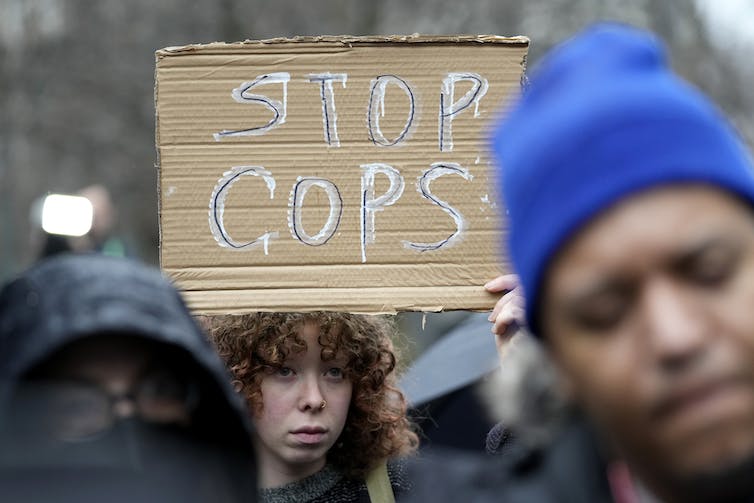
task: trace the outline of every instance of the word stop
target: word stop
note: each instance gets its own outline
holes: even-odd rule
[[[396,75],[380,75],[372,80],[366,118],[367,131],[370,141],[378,146],[391,147],[405,141],[414,123],[417,108],[415,94],[408,82]],[[262,135],[286,123],[288,87],[290,80],[290,74],[286,72],[277,72],[258,76],[253,80],[244,82],[238,87],[232,90],[231,96],[238,103],[263,106],[271,112],[271,117],[267,123],[249,128],[234,130],[224,130],[214,134],[214,138],[218,141],[228,137]],[[451,72],[446,75],[440,86],[438,120],[438,144],[440,152],[453,150],[452,129],[453,118],[460,113],[473,105],[475,117],[479,116],[479,103],[488,90],[488,81],[474,72]],[[336,95],[334,83],[346,86],[348,75],[344,73],[334,74],[327,72],[308,75],[307,81],[319,85],[319,92],[322,105],[322,117],[324,140],[328,146],[340,147],[337,125]],[[380,117],[384,117],[385,105],[385,97],[388,86],[395,86],[407,96],[408,102],[405,124],[400,132],[393,138],[386,138],[380,127]],[[282,101],[251,92],[262,86],[277,84],[282,85]],[[471,83],[471,87],[463,96],[456,100],[455,94],[456,85],[460,82]]]

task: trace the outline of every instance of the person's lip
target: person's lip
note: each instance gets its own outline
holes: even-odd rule
[[[309,445],[320,443],[327,433],[327,429],[320,426],[304,426],[291,431],[291,433],[298,442]]]
[[[734,398],[737,391],[741,390],[741,381],[733,377],[725,377],[700,380],[677,387],[668,394],[655,408],[655,416],[661,418],[671,417],[686,412],[701,412],[706,409],[716,409],[719,404],[727,399]]]

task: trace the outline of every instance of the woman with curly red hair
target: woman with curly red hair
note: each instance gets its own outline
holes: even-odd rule
[[[211,318],[208,323],[209,334],[231,372],[236,386],[248,400],[252,412],[259,468],[260,500],[274,502],[323,502],[370,501],[380,482],[365,483],[367,479],[380,480],[377,474],[382,470],[382,490],[386,489],[388,478],[394,494],[398,495],[408,488],[400,463],[391,462],[388,466],[388,477],[384,476],[384,461],[412,453],[418,445],[418,439],[406,415],[406,401],[395,385],[396,356],[391,337],[394,332],[392,324],[385,318],[365,315],[320,312],[316,313],[259,313]]]

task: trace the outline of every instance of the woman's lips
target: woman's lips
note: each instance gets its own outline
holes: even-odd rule
[[[311,445],[320,443],[327,433],[327,429],[320,427],[303,427],[290,432],[296,440],[302,444]]]

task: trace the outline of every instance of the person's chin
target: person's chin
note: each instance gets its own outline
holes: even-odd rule
[[[318,461],[326,456],[328,450],[326,446],[321,444],[319,445],[298,445],[290,447],[287,458],[291,462],[297,464],[306,464]]]
[[[749,451],[726,460],[720,460],[703,468],[699,468],[693,472],[678,476],[675,483],[679,493],[683,494],[683,501],[696,502],[711,502],[748,500],[754,496],[754,450]]]

